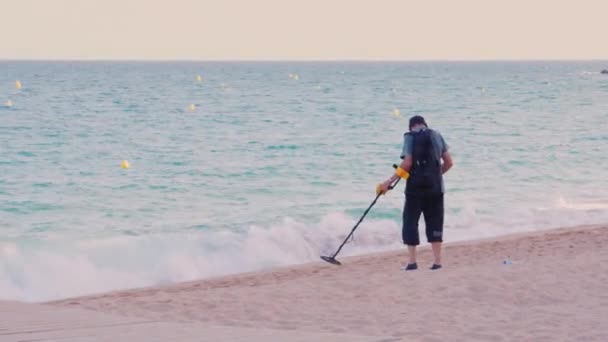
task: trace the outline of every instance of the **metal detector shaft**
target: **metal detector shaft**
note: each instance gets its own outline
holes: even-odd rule
[[[359,225],[363,220],[372,207],[373,207],[379,198],[382,194],[378,194],[371,204],[370,205],[363,214],[362,216],[357,223],[352,229],[351,231],[346,238],[342,243],[337,250],[331,257],[331,259],[335,259],[335,258],[339,253],[343,247],[347,242]],[[396,186],[399,183],[400,179],[400,177],[396,182],[389,187],[390,190]]]

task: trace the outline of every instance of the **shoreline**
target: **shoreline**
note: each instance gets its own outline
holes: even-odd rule
[[[221,282],[228,280],[255,278],[284,273],[288,273],[294,276],[294,271],[302,270],[303,271],[320,266],[345,267],[350,263],[370,258],[389,258],[402,257],[405,263],[406,253],[406,247],[404,246],[400,249],[374,252],[356,255],[338,256],[338,259],[345,265],[339,266],[330,265],[320,259],[318,261],[274,267],[262,270],[249,271],[197,279],[188,281],[114,290],[101,292],[80,296],[68,297],[54,300],[31,302],[41,304],[51,304],[81,298],[89,298],[127,292],[147,290],[150,289],[162,289],[191,284]],[[502,235],[465,240],[459,240],[451,242],[445,242],[443,246],[445,255],[446,249],[458,246],[472,246],[485,243],[504,241],[508,241],[521,238],[541,236],[547,234],[558,234],[562,232],[572,232],[605,227],[608,229],[608,223],[604,224],[594,224],[552,228],[548,228],[540,230],[516,232]],[[421,244],[418,248],[418,254],[428,255],[430,250],[430,245],[422,240]]]
[[[36,304],[0,302],[0,340],[15,341],[31,338],[78,341],[93,341],[101,335],[108,341],[240,341],[309,341],[313,340],[394,341],[442,341],[446,340],[495,341],[525,340],[544,341],[576,340],[603,341],[608,340],[608,326],[604,323],[608,312],[608,295],[605,290],[608,282],[608,225],[590,225],[512,234],[499,237],[446,243],[444,250],[444,268],[438,271],[427,270],[432,258],[430,248],[421,248],[419,255],[420,270],[407,272],[399,270],[406,256],[406,250],[382,252],[341,258],[342,266],[319,262],[168,285],[110,292]],[[501,263],[507,255],[513,264]],[[9,311],[22,314],[4,315]]]

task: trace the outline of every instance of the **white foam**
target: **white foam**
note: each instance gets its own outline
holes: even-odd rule
[[[25,242],[0,242],[0,299],[35,301],[50,300],[112,290],[177,282],[319,260],[320,252],[333,250],[353,225],[353,220],[341,214],[327,215],[319,224],[308,225],[288,219],[269,227],[250,227],[244,232],[209,232],[139,236],[125,236],[75,241],[56,237],[45,243],[38,241],[34,244]],[[357,239],[343,255],[373,251],[398,246],[396,231],[398,225],[391,221],[370,222],[365,226],[365,234],[357,234]]]
[[[44,301],[113,290],[178,282],[294,264],[319,261],[319,254],[332,254],[356,221],[339,212],[324,216],[317,224],[306,224],[287,218],[268,227],[253,226],[241,231],[203,231],[196,233],[167,233],[162,235],[120,236],[75,241],[71,239],[59,237],[41,241],[0,241],[0,299],[31,301]],[[608,206],[604,203],[571,203],[562,198],[549,207],[516,212],[504,212],[498,217],[478,214],[473,203],[465,204],[459,212],[448,216],[445,229],[446,239],[452,241],[493,236],[529,230],[604,222],[608,222]],[[400,221],[366,219],[355,234],[354,241],[346,245],[340,256],[402,248]]]
[[[564,197],[560,196],[556,202],[556,206],[559,208],[587,211],[592,210],[608,210],[608,202],[589,202],[581,201],[579,202],[567,201]]]

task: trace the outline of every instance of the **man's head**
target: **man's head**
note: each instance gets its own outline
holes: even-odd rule
[[[428,128],[428,126],[425,121],[425,119],[421,116],[417,115],[412,117],[409,119],[409,130],[411,131],[416,130],[420,127],[423,126]]]

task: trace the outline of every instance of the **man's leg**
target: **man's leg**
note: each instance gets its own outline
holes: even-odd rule
[[[437,265],[441,265],[441,252],[442,242],[433,242],[431,243],[434,259],[434,264]]]
[[[443,239],[444,206],[444,198],[443,193],[439,195],[434,195],[424,199],[422,207],[425,220],[427,241],[431,243],[434,259],[434,265],[440,266],[442,261],[441,254],[441,250]]]
[[[409,264],[413,264],[417,263],[416,256],[416,246],[414,245],[410,245],[406,246],[408,247],[409,260],[408,262]]]
[[[408,245],[409,260],[409,264],[416,264],[416,246],[420,244],[419,239],[418,224],[421,213],[421,209],[420,200],[417,196],[406,194],[406,198],[403,213],[403,223],[402,236],[404,244]]]

